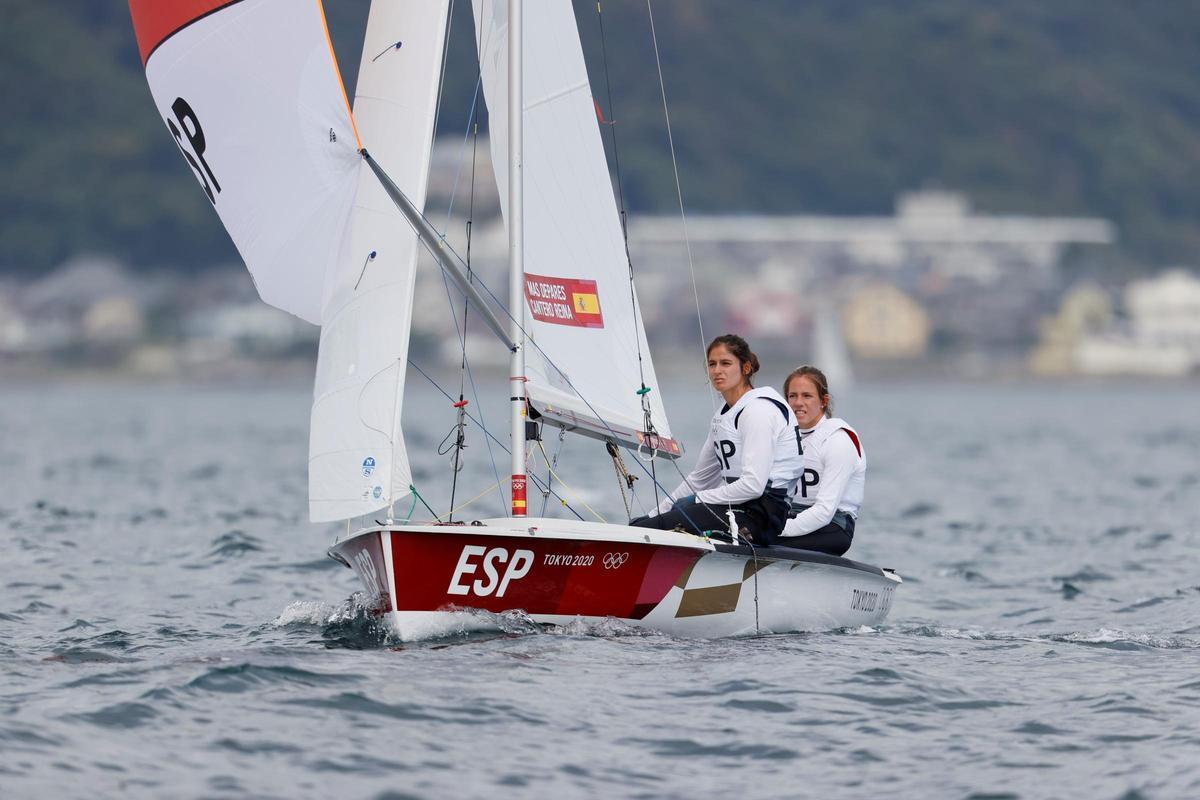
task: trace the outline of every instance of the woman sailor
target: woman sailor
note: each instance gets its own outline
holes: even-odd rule
[[[803,366],[793,371],[784,382],[784,394],[799,423],[803,449],[804,467],[792,505],[792,518],[787,521],[778,544],[837,555],[843,555],[851,546],[857,516],[864,497],[866,461],[859,434],[843,420],[832,416],[832,401],[824,374],[817,367]]]
[[[772,544],[783,528],[789,509],[789,500],[803,467],[798,426],[795,416],[782,397],[770,387],[755,389],[750,378],[759,368],[759,361],[742,338],[732,334],[716,337],[706,350],[710,383],[721,394],[726,404],[712,418],[711,428],[695,468],[658,507],[655,516],[633,519],[632,525],[669,530],[678,528],[699,534],[708,531],[728,532],[731,511],[740,535],[760,544]]]

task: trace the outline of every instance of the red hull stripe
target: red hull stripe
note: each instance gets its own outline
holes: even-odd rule
[[[141,56],[144,66],[148,61],[150,56],[162,43],[187,26],[226,7],[238,3],[242,0],[129,0],[131,14]]]
[[[853,442],[860,457],[862,456],[862,450],[860,442],[855,432],[847,428],[842,428],[841,430],[847,433]]]

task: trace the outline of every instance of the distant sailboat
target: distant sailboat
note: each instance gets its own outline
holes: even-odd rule
[[[564,1],[537,3],[523,26],[521,1],[474,0],[482,81],[491,112],[491,143],[510,246],[511,282],[507,309],[483,295],[421,212],[425,197],[449,1],[371,4],[353,111],[345,94],[318,0],[192,0],[186,3],[129,0],[151,91],[177,144],[233,238],[264,300],[322,327],[311,423],[309,474],[312,521],[352,520],[416,497],[400,423],[418,247],[428,247],[511,355],[512,516],[463,524],[387,524],[369,526],[338,539],[329,554],[356,571],[376,607],[402,639],[414,639],[492,623],[484,612],[522,611],[541,623],[609,618],[682,635],[715,636],[873,624],[885,618],[900,578],[890,571],[836,557],[785,548],[752,548],[674,531],[526,516],[526,423],[530,418],[656,458],[676,459],[683,451],[671,434],[628,269],[614,198],[571,4]]]
[[[814,323],[813,350],[813,363],[820,368],[825,375],[832,390],[840,393],[851,389],[854,383],[853,369],[846,346],[838,310],[832,305],[822,304],[817,312]]]

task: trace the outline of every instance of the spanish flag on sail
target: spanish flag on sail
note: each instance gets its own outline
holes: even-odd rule
[[[573,327],[604,328],[602,308],[596,281],[577,278],[563,278],[537,275],[527,272],[525,284],[526,296],[532,316],[539,321]]]

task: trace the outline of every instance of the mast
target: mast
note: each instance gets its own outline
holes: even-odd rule
[[[522,130],[523,112],[522,33],[523,0],[511,0],[509,5],[508,36],[508,69],[509,201],[510,223],[508,231],[509,243],[510,284],[509,288],[510,338],[516,345],[511,351],[510,364],[511,476],[511,503],[513,517],[524,517],[526,513],[526,388],[523,321],[524,316],[523,209],[523,179],[522,170],[523,148]]]

